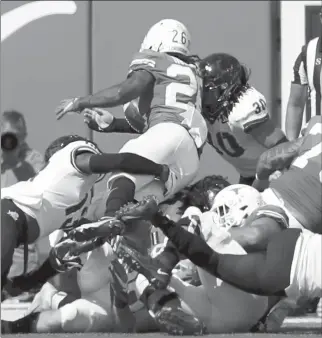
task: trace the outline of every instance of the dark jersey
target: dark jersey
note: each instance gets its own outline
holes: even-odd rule
[[[207,133],[207,128],[206,123],[201,114],[201,97],[202,81],[197,72],[197,68],[193,64],[188,64],[177,58],[164,53],[160,53],[149,50],[145,50],[135,54],[129,68],[130,72],[140,70],[148,71],[155,78],[154,86],[136,101],[136,105],[139,110],[138,114],[147,118],[147,124],[149,128],[159,123],[170,122],[179,124],[186,128],[195,141],[197,147],[201,147],[206,141]]]
[[[322,216],[322,166],[321,162],[322,150],[322,121],[321,116],[314,116],[309,122],[304,132],[305,139],[300,148],[299,153],[300,155],[293,160],[289,169],[277,179],[271,182],[270,187],[278,192],[288,206],[294,211],[294,215],[303,226],[316,232],[322,233],[321,214]]]

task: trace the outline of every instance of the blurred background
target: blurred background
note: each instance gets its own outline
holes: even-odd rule
[[[214,52],[229,52],[252,69],[251,83],[265,95],[273,119],[284,127],[284,115],[289,94],[294,62],[304,44],[321,33],[318,14],[321,7],[321,1],[124,1],[1,1],[1,111],[16,109],[24,115],[28,129],[28,145],[43,154],[50,142],[59,136],[67,134],[76,134],[92,136],[79,116],[69,116],[58,122],[55,118],[54,110],[61,99],[77,96],[83,96],[109,86],[124,79],[132,56],[139,48],[145,34],[153,23],[165,18],[173,18],[184,22],[192,33],[192,51],[202,57]],[[199,178],[214,172],[228,177],[232,183],[236,182],[238,176],[234,169],[207,146],[203,157]],[[128,135],[100,135],[94,135],[94,139],[105,152],[116,152],[132,136]],[[119,117],[122,113],[121,108],[111,110]],[[103,189],[105,185],[101,184],[97,189]]]

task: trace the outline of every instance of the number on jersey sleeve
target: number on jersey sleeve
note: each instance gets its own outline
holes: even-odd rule
[[[245,151],[245,149],[240,146],[237,141],[235,137],[231,134],[227,132],[217,132],[215,135],[217,142],[218,146],[219,144],[220,149],[214,145],[213,138],[212,140],[212,136],[209,132],[208,135],[208,142],[219,154],[223,156],[226,154],[227,156],[234,157],[238,157],[242,156]],[[228,147],[226,145],[227,143]],[[227,148],[229,147],[230,149]]]
[[[243,129],[246,133],[256,126],[260,125],[264,122],[269,119],[265,97],[263,95],[253,88],[249,88],[240,98],[238,103],[233,108],[229,118],[230,123],[238,126]]]
[[[321,136],[320,138],[320,142],[312,147],[312,148],[304,153],[298,157],[293,161],[292,166],[295,166],[301,169],[303,169],[311,162],[316,165],[321,169],[322,144],[321,140]],[[321,135],[322,133],[322,123],[317,123],[309,130],[308,135]],[[318,173],[319,179],[322,184],[322,169]]]
[[[61,225],[60,229],[66,232],[67,232],[73,229],[78,226],[78,223],[81,218],[85,215],[92,200],[93,196],[93,191],[89,192],[90,193],[85,194],[84,198],[78,203],[74,205],[67,208],[66,207],[65,213],[66,219],[62,225]]]

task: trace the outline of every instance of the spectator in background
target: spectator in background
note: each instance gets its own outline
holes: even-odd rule
[[[41,170],[44,165],[44,158],[39,152],[29,147],[26,141],[27,133],[27,129],[24,116],[20,112],[13,110],[6,111],[2,114],[1,125],[1,188],[5,188],[18,182],[28,180]],[[22,274],[35,268],[38,266],[38,255],[35,244],[29,246],[28,255],[28,265],[24,267],[24,250],[23,246],[16,249],[13,258],[13,264],[8,276],[9,277]]]
[[[294,77],[291,86],[291,90],[286,113],[286,135],[289,140],[293,140],[298,137],[302,126],[304,107],[309,95],[310,99],[311,115],[307,109],[305,122],[308,122],[313,115],[321,115],[322,95],[322,75],[321,71],[322,57],[322,7],[321,9],[320,15],[321,27],[321,31],[320,36],[313,39],[303,46],[301,52],[298,56],[293,67],[294,71]]]

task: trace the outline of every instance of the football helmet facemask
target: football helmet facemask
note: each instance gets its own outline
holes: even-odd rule
[[[146,35],[140,49],[140,52],[149,49],[158,52],[169,53],[173,53],[187,56],[190,55],[190,43],[191,39],[190,34],[188,30],[185,25],[180,22],[176,20],[170,19],[164,19],[152,26]]]
[[[239,227],[243,226],[246,218],[257,208],[261,206],[266,205],[260,193],[253,187],[241,184],[235,184],[225,188],[216,195],[215,199],[214,204],[211,210],[215,213],[216,223],[223,227],[228,228],[235,227]]]
[[[201,60],[199,66],[204,80],[203,97],[203,112],[207,120],[213,123],[225,109],[229,104],[231,99],[231,95],[236,92],[237,88],[247,83],[251,71],[241,64],[235,57],[225,53],[214,53]]]

